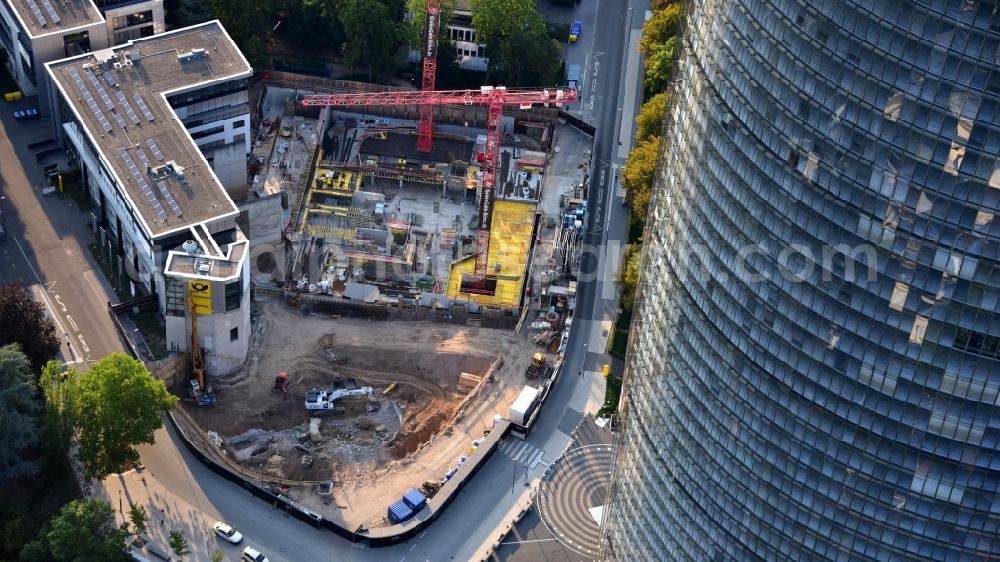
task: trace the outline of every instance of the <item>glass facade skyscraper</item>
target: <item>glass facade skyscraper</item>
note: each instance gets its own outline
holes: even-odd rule
[[[1000,17],[996,0],[691,0],[684,49],[676,73],[645,238],[641,280],[621,406],[622,422],[603,532],[602,560],[795,560],[995,560],[1000,558],[1000,243],[1000,50]]]

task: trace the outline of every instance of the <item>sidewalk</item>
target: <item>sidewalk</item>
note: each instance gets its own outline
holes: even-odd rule
[[[456,559],[469,560],[488,560],[492,554],[496,545],[500,543],[513,527],[534,504],[535,494],[548,467],[560,458],[573,441],[573,437],[560,431],[555,431],[542,448],[545,452],[544,458],[546,462],[540,463],[527,473],[531,479],[529,488],[516,497],[506,498],[492,512],[498,516],[498,525],[487,537],[485,541],[474,553],[457,553]],[[589,414],[595,415],[604,403],[605,380],[600,371],[585,371],[583,377],[589,378],[590,384],[578,384],[566,407],[578,411],[585,416]],[[561,376],[577,376],[572,369],[565,369]],[[577,326],[577,330],[585,327]]]
[[[222,546],[212,531],[212,525],[216,520],[180,498],[160,484],[156,479],[135,470],[131,470],[122,474],[114,474],[94,486],[94,495],[106,500],[115,509],[116,523],[128,522],[130,507],[135,504],[143,506],[146,510],[149,519],[147,536],[159,551],[172,554],[168,545],[169,531],[180,530],[188,541],[191,552],[184,560],[195,562],[210,562],[210,552],[217,549],[224,551],[237,548]]]
[[[511,529],[526,513],[532,509],[533,501],[539,485],[539,479],[533,479],[530,483],[509,507],[499,526],[490,535],[483,544],[467,559],[471,561],[484,561],[489,559],[494,551]]]

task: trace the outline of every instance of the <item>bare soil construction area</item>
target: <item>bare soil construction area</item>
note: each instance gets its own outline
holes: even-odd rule
[[[334,499],[347,513],[339,515],[346,520],[368,520],[389,504],[377,501],[359,511],[350,498],[369,488],[394,494],[448,469],[454,453],[466,447],[463,435],[441,439],[442,446],[424,447],[419,454],[426,462],[415,461],[414,452],[438,433],[454,418],[458,405],[501,353],[509,364],[495,373],[495,380],[477,408],[486,410],[474,420],[483,432],[494,412],[506,415],[506,405],[525,383],[519,361],[510,361],[509,354],[531,356],[530,345],[507,331],[419,321],[373,321],[314,317],[276,302],[261,304],[260,327],[252,338],[250,356],[242,371],[213,384],[219,400],[214,408],[201,408],[185,400],[183,407],[205,431],[217,433],[227,454],[246,468],[272,477],[313,482],[331,480],[338,484]],[[375,403],[364,395],[339,398],[334,412],[309,411],[303,404],[308,389],[348,388],[372,387]],[[275,376],[282,371],[288,372],[287,396],[273,390]],[[385,480],[396,473],[400,484],[385,488]],[[307,490],[299,490],[303,500],[318,498]],[[395,389],[383,396],[383,389],[396,382]]]

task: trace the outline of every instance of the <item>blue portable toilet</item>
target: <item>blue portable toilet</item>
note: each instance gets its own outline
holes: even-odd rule
[[[391,505],[388,509],[388,518],[390,523],[397,524],[408,520],[413,517],[414,512],[404,501],[400,500]]]
[[[427,502],[427,498],[415,488],[411,488],[408,492],[405,493],[402,499],[414,512],[420,511]]]

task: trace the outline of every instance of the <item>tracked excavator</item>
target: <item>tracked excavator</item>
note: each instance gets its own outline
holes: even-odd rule
[[[340,399],[349,396],[357,396],[366,395],[369,400],[369,411],[378,411],[379,405],[374,395],[372,388],[368,387],[362,387],[351,389],[329,389],[323,390],[315,389],[311,389],[306,392],[304,404],[307,410],[334,411],[336,407],[336,402]]]

